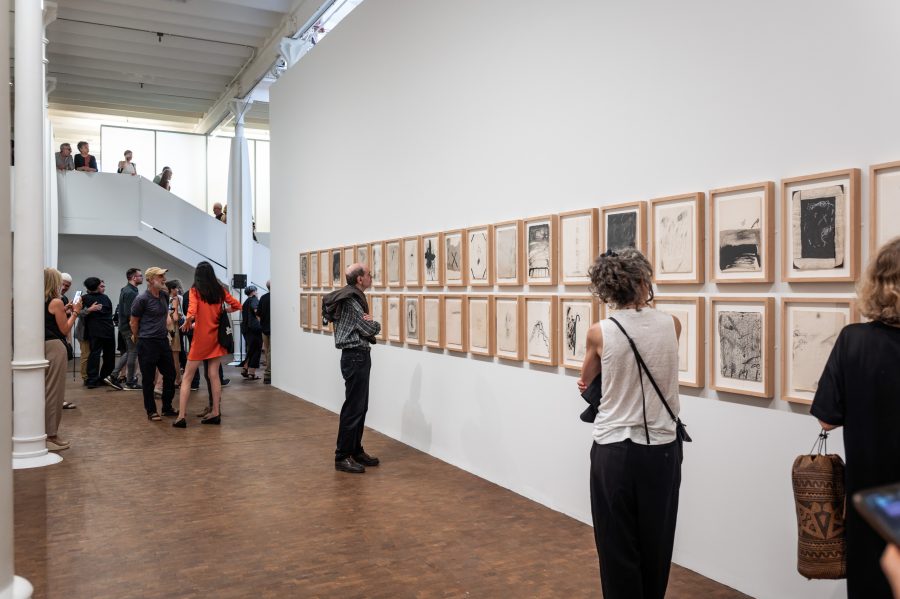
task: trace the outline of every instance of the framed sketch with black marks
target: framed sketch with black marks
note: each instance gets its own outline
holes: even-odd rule
[[[403,295],[404,338],[407,344],[412,345],[423,345],[423,335],[422,302],[420,295]]]
[[[449,287],[466,286],[467,277],[465,231],[460,229],[443,233],[443,271],[445,284]]]
[[[560,213],[559,218],[559,232],[560,240],[559,245],[560,283],[567,285],[587,285],[591,282],[588,272],[597,254],[598,241],[597,208]]]
[[[888,241],[900,235],[900,218],[895,217],[900,211],[900,161],[872,165],[870,169],[869,188],[870,196],[869,221],[871,225],[868,244],[869,260],[874,259],[878,248]]]
[[[467,323],[466,344],[469,353],[477,355],[489,356],[493,355],[493,333],[490,321],[491,314],[490,307],[490,295],[471,295],[466,297],[466,319]]]
[[[524,354],[521,331],[524,320],[524,303],[521,297],[517,295],[496,295],[492,297],[491,318],[494,329],[494,355],[504,360],[522,361]]]
[[[774,279],[774,182],[768,181],[758,183],[711,190],[709,194],[710,200],[711,241],[710,248],[710,279],[717,283],[771,283]]]
[[[319,279],[321,288],[328,288],[332,287],[331,268],[331,254],[330,250],[323,250],[319,252]]]
[[[342,280],[341,287],[346,283],[346,269],[356,262],[356,250],[355,246],[344,247],[343,250],[342,277],[341,275]]]
[[[355,262],[365,265],[371,269],[371,265],[369,261],[370,248],[368,244],[361,245],[357,245],[355,249]]]
[[[309,278],[309,255],[307,252],[299,253],[299,287],[302,289],[308,289],[310,285]]]
[[[559,334],[558,345],[560,349],[560,364],[568,369],[581,370],[586,354],[586,340],[588,331],[593,324],[597,322],[599,302],[595,297],[587,296],[564,295],[559,297]]]
[[[385,316],[385,308],[384,295],[376,294],[370,294],[367,296],[367,300],[369,307],[369,313],[375,321],[381,323],[381,328],[379,333],[376,337],[383,340],[387,340],[387,326]]]
[[[793,403],[811,404],[825,366],[840,332],[846,325],[859,321],[855,300],[848,298],[818,298],[786,298],[782,300],[781,328],[782,368],[782,399]]]
[[[493,233],[491,225],[469,228],[466,231],[466,275],[469,285],[475,287],[493,285],[492,251]]]
[[[441,232],[422,236],[422,253],[421,268],[425,286],[430,286],[443,287],[443,277],[442,261],[443,255],[443,235]]]
[[[404,308],[401,295],[387,295],[385,298],[387,340],[391,342],[402,343],[404,339],[404,333],[405,329],[404,322]]]
[[[394,240],[389,240],[385,242],[385,277],[387,286],[392,288],[403,287],[404,283],[403,250],[403,243],[399,238]]]
[[[343,262],[343,251],[339,248],[331,250],[331,286],[335,288],[339,288],[344,286],[344,277],[343,273],[344,269]]]
[[[676,318],[681,326],[681,332],[678,338],[678,369],[679,385],[686,387],[701,388],[705,386],[705,298],[694,296],[655,296],[653,303],[653,307]]]
[[[370,261],[370,266],[372,277],[373,287],[380,288],[385,287],[384,264],[384,242],[380,241],[371,243],[369,247]]]
[[[557,296],[545,295],[530,295],[524,297],[525,309],[523,339],[526,361],[533,363],[554,366],[558,364],[558,354],[556,346],[557,334],[557,312],[558,300]]]
[[[782,179],[782,200],[784,207],[782,249],[782,280],[788,282],[851,282],[857,280],[859,265],[859,202],[860,170],[856,168]]]
[[[321,320],[320,302],[321,294],[317,293],[311,293],[309,296],[309,321],[310,329],[314,331],[318,331],[322,329]]]
[[[301,293],[299,296],[299,310],[298,308],[301,329],[310,330],[309,293]]]
[[[529,285],[557,285],[557,244],[559,220],[557,215],[552,215],[524,219],[525,263],[525,282]]]
[[[627,248],[637,249],[646,255],[647,247],[646,201],[636,201],[605,206],[600,208],[600,224],[599,228],[600,238],[598,253],[602,253],[609,249],[616,251]]]
[[[443,297],[439,295],[422,295],[422,304],[424,345],[433,348],[442,348],[444,343],[443,326]]]
[[[522,220],[515,220],[493,224],[493,270],[496,286],[517,286],[523,284],[524,254],[524,245],[522,240],[524,227]]]
[[[402,262],[404,271],[404,282],[407,287],[418,287],[422,286],[422,273],[420,261],[422,241],[419,236],[404,238],[402,242],[403,252],[403,258]]]
[[[649,205],[650,214],[649,253],[648,257],[654,272],[654,282],[658,284],[698,284],[704,282],[704,213],[705,193],[699,192],[650,200]]]
[[[453,351],[462,352],[466,352],[466,335],[467,331],[466,308],[465,296],[459,295],[445,295],[443,301],[444,348]]]
[[[309,270],[308,275],[310,288],[319,288],[319,263],[318,252],[313,251],[308,254],[308,268]]]
[[[758,297],[730,297],[726,299],[711,298],[710,319],[710,387],[715,390],[770,399],[774,394],[774,299]]]

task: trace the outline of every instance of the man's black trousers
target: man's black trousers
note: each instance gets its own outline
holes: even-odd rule
[[[340,366],[342,375],[345,381],[345,401],[341,409],[335,456],[335,461],[361,454],[363,450],[361,441],[364,429],[369,397],[369,381],[371,366],[370,350],[361,348],[342,349]]]
[[[90,340],[90,353],[88,357],[87,368],[87,382],[88,386],[99,386],[103,384],[103,380],[111,374],[115,366],[115,359],[116,343],[115,338],[98,338],[92,337]],[[103,358],[101,368],[101,353]]]
[[[262,346],[262,333],[259,331],[247,331],[244,335],[246,343],[246,354],[244,364],[245,368],[259,369],[260,365]]]
[[[137,345],[137,355],[143,383],[142,388],[145,409],[148,415],[157,412],[156,402],[154,396],[154,389],[155,373],[158,368],[163,380],[162,403],[163,412],[171,411],[173,398],[175,393],[175,381],[176,375],[171,346],[167,339],[159,338],[139,338]]]
[[[603,445],[592,443],[591,460],[590,491],[595,540],[599,557],[603,599],[664,599],[670,569],[676,524],[681,476],[681,447],[677,441],[662,445],[643,445],[627,440]]]

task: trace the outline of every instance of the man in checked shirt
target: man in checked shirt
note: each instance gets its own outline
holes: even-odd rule
[[[378,466],[379,459],[364,452],[362,441],[369,396],[369,379],[371,367],[370,346],[376,342],[375,336],[381,331],[381,325],[370,316],[365,291],[372,286],[371,272],[366,265],[358,263],[348,267],[345,273],[347,285],[343,288],[326,295],[323,299],[323,313],[327,319],[335,322],[334,346],[342,351],[340,365],[345,384],[345,400],[341,410],[335,455],[335,470],[351,473],[364,473],[366,467]]]

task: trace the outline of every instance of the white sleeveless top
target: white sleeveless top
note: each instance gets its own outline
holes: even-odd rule
[[[130,163],[126,162],[123,166],[122,174],[126,174],[131,175],[136,174],[136,166],[134,162]]]
[[[666,410],[653,386],[638,365],[628,340],[615,323],[607,319],[600,322],[603,340],[601,360],[602,386],[603,395],[594,424],[593,437],[597,444],[608,444],[631,439],[634,443],[644,445],[649,444],[658,445],[675,441],[676,424]],[[678,376],[678,344],[672,316],[650,308],[642,308],[640,312],[633,309],[614,311],[609,315],[617,319],[633,341],[676,417],[680,411]],[[643,400],[639,375],[639,371],[643,381]],[[646,431],[644,418],[646,412]]]

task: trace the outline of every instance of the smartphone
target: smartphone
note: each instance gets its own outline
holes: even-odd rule
[[[82,292],[81,290],[77,290],[74,297],[73,301],[73,305],[81,302]]]
[[[900,483],[878,487],[856,493],[853,497],[854,506],[864,518],[885,540],[896,545],[900,545]]]

